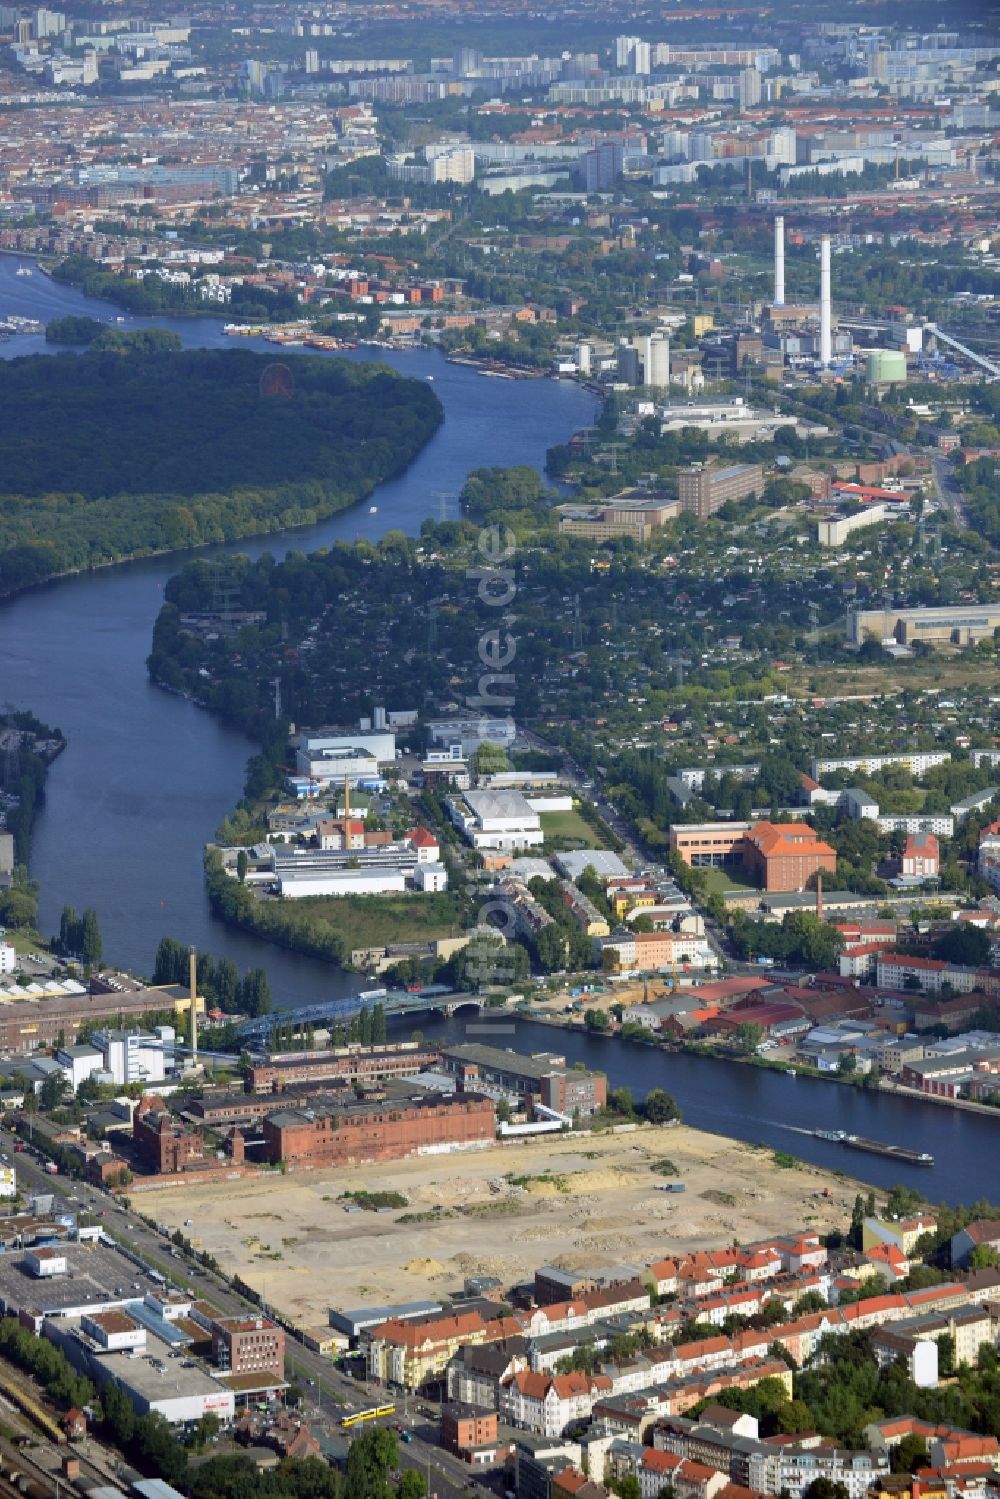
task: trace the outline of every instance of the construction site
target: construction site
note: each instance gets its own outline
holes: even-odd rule
[[[540,1261],[571,1269],[653,1259],[783,1233],[791,1223],[822,1232],[842,1227],[854,1201],[855,1183],[810,1166],[777,1163],[772,1152],[679,1125],[666,1127],[627,1124],[608,1131],[562,1135],[499,1146],[487,1155],[416,1156],[380,1165],[376,1179],[363,1169],[310,1174],[144,1192],[144,1209],[172,1230],[178,1229],[262,1294],[266,1304],[304,1328],[324,1324],[333,1290],[340,1305],[439,1297],[460,1289],[469,1275],[493,1275],[507,1285],[529,1278]],[[377,1193],[403,1205],[367,1211],[352,1194]],[[661,1190],[668,1180],[684,1190]]]

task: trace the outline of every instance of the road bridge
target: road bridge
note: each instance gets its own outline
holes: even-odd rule
[[[318,1026],[348,1021],[363,1010],[381,1006],[387,1018],[425,1013],[436,1013],[451,1016],[460,1011],[481,1011],[484,1002],[475,994],[445,991],[423,991],[416,993],[382,988],[340,997],[298,1009],[285,1009],[248,1020],[236,1028],[240,1042],[267,1041],[275,1025],[288,1026],[299,1029],[309,1025]]]

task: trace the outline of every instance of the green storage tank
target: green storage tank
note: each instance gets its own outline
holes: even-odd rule
[[[866,379],[869,384],[905,383],[907,376],[905,355],[901,351],[889,350],[874,350],[867,355],[866,366]]]

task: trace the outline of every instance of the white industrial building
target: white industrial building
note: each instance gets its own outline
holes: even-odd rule
[[[189,1358],[173,1356],[179,1351],[147,1331],[142,1348],[88,1348],[88,1369],[101,1389],[113,1382],[123,1390],[138,1414],[160,1413],[171,1425],[186,1425],[197,1421],[207,1414],[213,1414],[223,1422],[232,1421],[236,1412],[234,1391]]]
[[[698,403],[693,402],[668,404],[658,408],[661,436],[690,427],[717,436],[723,434],[737,442],[750,442],[771,437],[780,428],[791,427],[803,432],[808,424],[802,424],[797,416],[768,409],[757,409],[746,405],[741,397],[729,401]],[[816,435],[828,435],[829,428],[813,426],[808,429]]]
[[[448,807],[450,818],[475,849],[512,851],[541,846],[544,840],[539,815],[521,793],[514,790],[478,790],[465,792],[461,798],[449,801]]]
[[[446,746],[461,744],[461,758],[470,758],[482,744],[487,743],[510,749],[516,738],[516,726],[512,718],[492,718],[485,716],[431,720],[426,726],[430,743]]]
[[[58,1049],[54,1058],[64,1072],[74,1095],[82,1083],[95,1073],[104,1070],[104,1052],[88,1042]]]
[[[315,870],[291,871],[281,873],[278,878],[279,891],[282,897],[296,899],[319,896],[375,895],[405,892],[406,880],[402,871],[391,869],[346,869],[324,872]]]
[[[409,889],[425,892],[446,890],[448,881],[447,869],[440,861],[437,841],[423,829],[413,829],[404,842],[372,848],[328,850],[288,850],[282,845],[270,849],[272,883],[282,897],[295,899],[318,896],[371,895],[402,893]]]
[[[347,778],[355,787],[359,782],[379,779],[379,760],[365,751],[348,747],[342,750],[307,751],[299,748],[296,755],[296,766],[300,775],[306,777],[320,787],[342,782]]]
[[[109,1073],[113,1082],[119,1086],[136,1083],[144,1084],[162,1082],[165,1076],[165,1050],[172,1050],[175,1034],[172,1027],[158,1027],[155,1034],[117,1030],[95,1032],[91,1040],[103,1053],[103,1070]]]
[[[346,729],[342,730],[301,730],[295,738],[296,751],[317,756],[353,750],[367,754],[382,764],[392,764],[396,757],[395,733],[387,729],[368,732]]]
[[[817,541],[820,546],[835,548],[839,547],[857,530],[881,523],[895,513],[897,508],[884,503],[874,503],[851,515],[840,515],[818,519],[817,524]]]
[[[0,974],[7,974],[14,973],[18,967],[17,951],[13,944],[2,942],[0,946]]]

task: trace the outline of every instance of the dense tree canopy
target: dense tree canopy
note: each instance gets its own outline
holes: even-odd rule
[[[440,404],[425,383],[399,377],[383,367],[315,357],[293,357],[282,363],[242,349],[180,352],[161,346],[167,336],[154,329],[128,336],[109,329],[86,354],[30,357],[0,364],[0,402],[6,416],[0,442],[0,594],[38,581],[54,572],[93,566],[148,551],[176,549],[314,521],[361,498],[383,479],[404,467],[433,433],[441,417]],[[58,412],[60,441],[52,442],[53,412]]]

